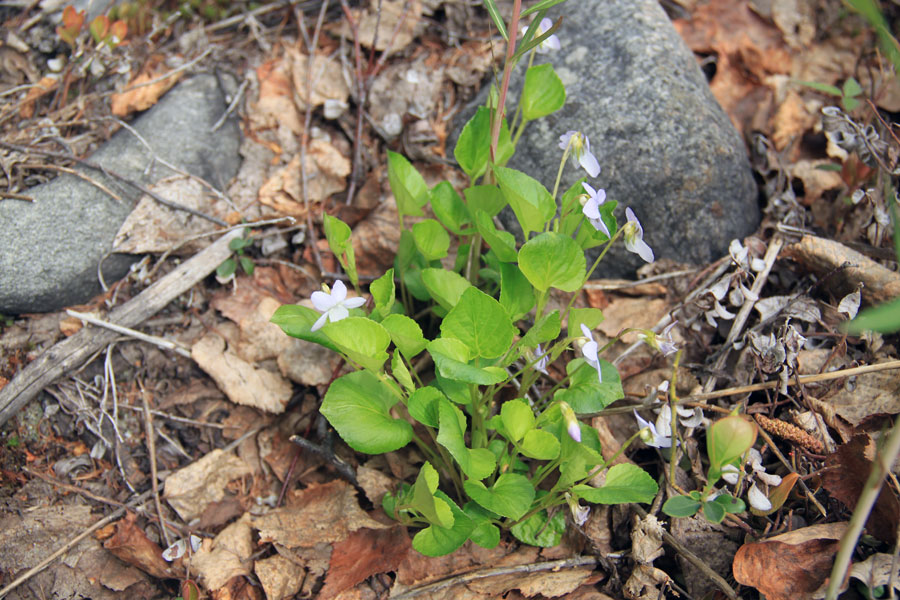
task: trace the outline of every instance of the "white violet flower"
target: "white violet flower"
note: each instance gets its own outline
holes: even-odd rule
[[[577,526],[581,527],[587,522],[590,512],[590,507],[581,506],[578,499],[574,498],[567,492],[564,495],[565,499],[568,504],[574,520]]]
[[[559,38],[555,34],[550,36],[536,47],[536,51],[541,54],[544,54],[560,50],[561,46]],[[535,38],[539,37],[548,31],[553,25],[553,21],[548,18],[543,18],[539,24],[534,36]],[[520,32],[524,35],[527,30],[527,27],[522,27]]]
[[[318,291],[312,293],[311,300],[316,310],[323,313],[312,326],[311,331],[316,331],[326,324],[326,320],[336,322],[349,316],[349,309],[357,308],[365,304],[365,299],[360,297],[347,298],[347,288],[342,281],[336,280],[330,293]]]
[[[549,351],[545,352],[542,349],[540,343],[536,347],[534,354],[538,358],[534,364],[534,368],[539,372],[545,375],[548,375],[546,368],[549,363]]]
[[[572,439],[577,442],[581,443],[581,437],[580,426],[574,411],[567,402],[563,401],[560,404],[560,409],[567,426],[567,432]]]
[[[598,381],[602,384],[602,373],[598,355],[599,348],[598,344],[594,340],[590,330],[583,323],[580,325],[583,334],[588,340],[582,347],[582,352],[587,363],[597,371],[598,377]]]
[[[630,207],[626,209],[627,223],[623,226],[624,232],[624,242],[627,250],[639,255],[645,262],[650,263],[654,262],[654,255],[652,249],[643,240],[643,228]]]
[[[660,448],[669,448],[672,446],[671,431],[671,411],[668,405],[663,405],[655,424],[644,420],[635,410],[634,414],[640,428],[640,436],[642,441],[649,446]]]
[[[568,131],[560,137],[559,148],[565,150],[569,148],[572,153],[573,159],[592,177],[599,175],[601,169],[598,161],[591,151],[588,137],[580,132],[574,131]]]
[[[180,558],[186,553],[187,545],[185,539],[179,539],[162,552],[162,558],[168,562],[171,562]],[[201,538],[193,534],[189,536],[191,550],[194,554],[199,550],[201,542]]]
[[[592,186],[583,181],[582,185],[589,197],[583,207],[582,212],[586,216],[593,227],[598,231],[602,231],[607,237],[611,237],[610,231],[602,219],[599,209],[606,201],[606,191],[602,189],[595,190]]]

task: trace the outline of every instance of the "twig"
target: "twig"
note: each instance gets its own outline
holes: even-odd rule
[[[24,573],[2,589],[0,589],[0,598],[4,597],[10,592],[29,579],[46,568],[57,558],[63,555],[85,538],[89,537],[93,533],[119,518],[126,512],[126,508],[119,508],[108,516],[98,521],[89,527],[83,532],[72,539],[39,563]],[[130,505],[142,502],[150,495],[149,491],[142,494],[136,499],[128,504]]]
[[[21,163],[17,166],[38,170],[43,169],[51,170],[68,174],[75,176],[89,183],[108,195],[120,204],[125,204],[124,200],[102,183],[92,178],[85,174],[70,168],[56,165],[33,163]]]
[[[404,600],[422,595],[432,596],[436,592],[453,586],[487,578],[505,575],[535,573],[550,570],[555,572],[564,569],[571,569],[584,566],[595,566],[600,562],[598,558],[591,556],[577,556],[572,558],[552,561],[491,568],[474,571],[446,578],[439,581],[416,587],[396,595],[391,595],[391,600]]]
[[[161,531],[167,548],[172,543],[164,519],[159,491],[155,440],[155,436],[147,393],[142,382],[139,378],[138,381],[143,408],[144,420],[152,478],[151,483],[154,500]]]
[[[236,108],[251,80],[245,78],[234,95],[234,97],[222,115],[213,125],[209,131],[214,132],[224,125],[224,124],[228,117]]]
[[[136,190],[149,196],[159,203],[172,209],[184,211],[224,227],[229,225],[224,221],[197,210],[166,199],[138,183],[103,166],[86,159],[79,158],[73,155],[49,151],[31,146],[23,146],[0,141],[0,146],[24,153],[34,152],[50,158],[65,160],[71,160],[81,165],[101,172],[130,186]]]
[[[684,269],[686,270],[673,271],[641,279],[633,280],[589,280],[584,284],[583,289],[587,291],[599,290],[602,291],[612,291],[640,286],[644,284],[665,280],[697,273],[699,269]]]
[[[222,424],[202,421],[174,415],[155,409],[151,409],[150,411],[152,415],[171,420],[200,427],[207,427],[221,429],[227,429],[228,427]],[[140,407],[131,406],[127,404],[124,404],[120,407],[136,411],[141,411],[144,410]]]
[[[684,546],[667,531],[663,529],[662,534],[665,541],[670,545],[682,556],[701,571],[720,588],[725,595],[732,600],[736,600],[738,596],[734,589],[729,585],[727,581],[723,578],[691,551]],[[647,512],[638,505],[632,505],[632,508],[643,518],[647,518]]]
[[[878,497],[885,477],[890,470],[900,452],[900,417],[898,417],[883,447],[878,451],[870,473],[866,481],[846,531],[841,539],[839,549],[831,572],[829,584],[826,593],[826,600],[836,600],[839,588],[843,582],[859,537]]]
[[[170,350],[186,358],[191,358],[191,354],[189,350],[175,342],[156,336],[147,334],[119,325],[99,319],[91,315],[69,309],[65,312],[71,316],[91,324],[146,342],[153,344],[162,348]]]
[[[33,197],[22,194],[12,192],[0,191],[0,198],[5,199],[9,199],[20,200],[30,202],[34,202]]]

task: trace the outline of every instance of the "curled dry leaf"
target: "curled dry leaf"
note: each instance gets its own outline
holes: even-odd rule
[[[293,96],[299,110],[305,110],[307,104],[311,103],[313,107],[319,107],[329,100],[346,104],[349,97],[349,88],[343,76],[341,64],[337,58],[316,54],[312,59],[295,48],[287,48],[285,58],[290,65],[293,84]],[[307,80],[308,76],[312,87],[311,99],[308,98]],[[310,61],[312,65],[312,73],[308,72]]]
[[[111,97],[111,112],[118,117],[124,117],[135,111],[141,111],[151,107],[180,79],[184,72],[179,70],[166,77],[166,68],[157,61],[157,66],[141,73],[131,81],[123,92],[115,94]]]
[[[334,146],[325,140],[315,139],[310,142],[306,157],[307,195],[308,202],[319,202],[347,188],[346,177],[350,174],[351,164]],[[268,180],[259,191],[258,199],[264,205],[272,208],[278,215],[305,218],[306,210],[301,183],[300,155],[298,153],[287,165]]]
[[[623,588],[624,595],[629,600],[656,600],[663,597],[662,587],[669,581],[669,576],[663,571],[648,564],[638,564],[630,575]]]
[[[411,43],[414,38],[422,13],[422,2],[418,0],[370,0],[370,8],[350,10],[356,22],[359,41],[364,47],[371,48],[374,42],[376,51],[384,51],[390,47],[391,53],[396,53]],[[342,22],[341,35],[348,39],[353,39],[352,32],[345,18]]]
[[[649,564],[664,554],[664,550],[662,546],[662,541],[663,533],[662,526],[655,516],[649,514],[641,520],[635,515],[635,525],[631,533],[632,543],[632,552],[634,560],[641,564]]]
[[[241,459],[230,453],[226,453],[219,449],[215,449],[200,459],[173,473],[166,479],[164,497],[183,520],[190,521],[199,516],[209,504],[220,501],[226,496],[225,487],[230,481],[249,474],[252,470]]]
[[[226,347],[226,341],[214,332],[203,337],[192,346],[192,357],[202,369],[208,373],[231,401],[235,403],[250,406],[269,412],[279,414],[283,412],[293,393],[291,384],[279,374],[255,366],[242,359],[234,352]]]
[[[738,549],[733,566],[733,574],[738,583],[756,588],[770,600],[793,600],[809,596],[827,581],[840,540],[847,527],[846,522],[809,526],[759,542],[745,544]]]
[[[252,523],[254,528],[258,529],[261,540],[276,542],[289,548],[312,547],[319,543],[334,543],[346,539],[350,533],[361,528],[384,529],[390,528],[372,519],[359,507],[354,488],[348,483],[341,480],[336,480],[329,483],[320,485],[314,484],[290,497],[290,505],[253,518]]]
[[[859,580],[870,589],[885,585],[887,585],[892,578],[895,589],[900,589],[900,571],[895,572],[893,578],[891,576],[891,571],[894,560],[893,555],[882,553],[874,554],[864,561],[853,564],[850,570],[850,576]]]
[[[256,75],[259,82],[259,93],[257,102],[249,104],[249,118],[254,130],[268,129],[283,126],[290,130],[295,136],[300,135],[303,131],[302,119],[298,109],[293,99],[293,87],[289,62],[284,58],[274,58],[265,62],[257,68]]]
[[[396,570],[402,560],[411,549],[411,543],[404,526],[396,525],[387,531],[364,528],[354,531],[344,540],[334,544],[330,563],[325,582],[319,596],[322,600],[332,598],[349,589],[373,575]]]
[[[254,550],[249,516],[245,514],[241,518],[225,528],[212,540],[206,540],[197,553],[193,555],[191,562],[192,570],[196,571],[204,585],[210,590],[214,591],[233,585],[234,578],[243,578],[250,575],[250,557]]]
[[[161,578],[170,578],[175,576],[162,556],[162,549],[148,538],[146,534],[136,523],[136,515],[128,512],[125,517],[116,523],[115,534],[104,543],[104,547],[121,560],[140,569],[149,574]]]
[[[268,558],[255,561],[254,570],[262,585],[268,600],[281,600],[294,597],[301,589],[306,572],[304,568],[277,554]]]

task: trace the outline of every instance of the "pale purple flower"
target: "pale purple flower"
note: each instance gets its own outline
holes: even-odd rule
[[[567,432],[572,439],[577,442],[581,443],[581,437],[580,426],[576,416],[573,410],[567,402],[563,401],[560,404],[561,413],[567,426]]]
[[[590,330],[583,323],[580,325],[583,334],[588,340],[582,347],[582,352],[587,363],[597,371],[598,377],[598,381],[602,384],[602,373],[598,355],[599,348],[598,344],[594,340]]]
[[[592,177],[596,177],[600,172],[600,165],[596,158],[590,150],[590,143],[588,137],[582,133],[577,131],[569,131],[560,137],[560,141],[559,148],[565,150],[569,148],[572,153],[573,159]]]
[[[574,520],[577,526],[581,527],[587,522],[590,512],[590,507],[581,506],[577,498],[573,498],[567,491],[564,495],[565,499],[568,504]]]
[[[660,351],[665,357],[677,351],[677,347],[672,338],[671,331],[678,322],[673,320],[659,335],[650,330],[645,330],[637,335],[647,344],[658,351]]]
[[[601,231],[609,238],[611,235],[606,225],[603,221],[599,209],[606,201],[606,191],[602,189],[595,190],[592,186],[583,181],[582,185],[589,197],[583,207],[582,212],[588,219],[591,224],[596,230]]]
[[[649,446],[660,448],[670,448],[672,445],[672,440],[670,435],[665,435],[670,433],[671,421],[671,415],[670,411],[667,419],[663,419],[663,412],[658,416],[656,424],[646,421],[634,410],[634,414],[640,428],[640,436],[643,442]],[[664,405],[663,409],[668,408],[668,405]]]
[[[549,363],[549,351],[545,353],[542,349],[540,344],[538,344],[535,350],[535,354],[537,359],[534,365],[535,370],[545,375],[548,375],[546,368]]]
[[[638,254],[645,262],[650,263],[654,262],[654,257],[652,249],[643,241],[643,230],[632,209],[629,206],[626,210],[627,223],[623,226],[624,232],[624,241],[626,249],[631,252]]]
[[[312,303],[317,310],[323,313],[312,326],[311,331],[315,331],[321,328],[327,321],[336,322],[349,316],[349,309],[360,307],[365,303],[365,299],[360,297],[347,298],[347,288],[342,281],[336,280],[330,293],[319,291],[313,292],[311,296]]]
[[[554,51],[558,51],[561,47],[559,38],[555,34],[550,36],[536,47],[536,51],[541,54],[545,54]],[[541,20],[535,33],[535,38],[539,37],[549,30],[553,25],[553,21],[547,17]],[[527,27],[522,27],[520,32],[524,35],[527,30]]]

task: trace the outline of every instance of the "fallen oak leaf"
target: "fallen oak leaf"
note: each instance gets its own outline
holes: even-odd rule
[[[155,104],[183,75],[183,71],[175,72],[168,76],[164,76],[165,72],[161,70],[148,70],[141,73],[126,87],[125,91],[111,95],[111,112],[118,117],[125,117],[133,112],[145,110]]]

